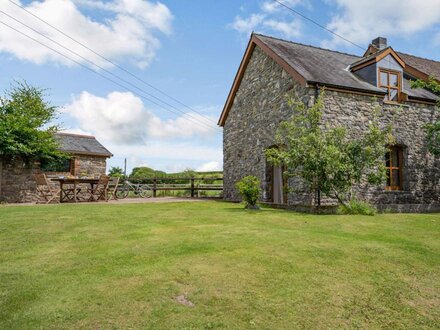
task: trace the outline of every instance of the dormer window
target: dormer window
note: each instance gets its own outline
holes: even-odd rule
[[[405,100],[406,94],[402,93],[403,87],[403,74],[406,65],[397,53],[389,46],[387,44],[386,38],[380,37],[373,40],[363,58],[351,64],[350,67],[351,72],[372,85],[381,90],[385,93],[384,102],[397,103]]]
[[[385,101],[394,102],[399,102],[399,97],[401,90],[401,74],[399,71],[395,71],[381,68],[379,68],[379,87],[383,89],[387,92],[384,99]]]

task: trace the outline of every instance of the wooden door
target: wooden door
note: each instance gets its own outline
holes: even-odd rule
[[[273,198],[273,203],[278,204],[285,204],[284,187],[283,170],[282,166],[273,166],[273,185],[272,183],[273,190],[272,194]]]

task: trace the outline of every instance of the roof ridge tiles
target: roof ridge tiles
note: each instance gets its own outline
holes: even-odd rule
[[[80,134],[64,132],[56,132],[55,135],[62,135],[67,136],[80,137],[85,138],[96,139],[96,137],[92,135]]]

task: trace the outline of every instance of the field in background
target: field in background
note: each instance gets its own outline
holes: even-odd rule
[[[369,328],[440,328],[440,216],[436,214],[382,214],[374,217],[329,215],[323,216],[297,214],[281,210],[264,209],[260,212],[244,210],[242,205],[210,201],[211,202],[162,204],[14,206],[0,207],[0,329],[42,328],[47,329],[80,328],[212,329]],[[183,305],[189,301],[194,307]]]
[[[191,183],[190,178],[196,178],[195,184],[208,185],[214,185],[218,186],[223,184],[223,180],[215,180],[218,178],[223,178],[223,171],[199,172],[188,170],[183,172],[171,173],[167,173],[144,167],[142,168],[135,168],[132,174],[129,178],[129,180],[135,183],[145,183],[152,187],[153,183],[152,179],[157,179],[156,182],[158,188],[168,187],[172,186],[176,187],[176,190],[158,190],[156,194],[157,197],[191,197],[191,191],[187,190],[177,190],[181,187],[190,187]],[[222,198],[222,191],[202,190],[196,193],[196,197]],[[135,195],[131,193],[130,197],[135,197]],[[203,180],[198,180],[199,178],[203,178]],[[172,180],[177,177],[179,179]]]

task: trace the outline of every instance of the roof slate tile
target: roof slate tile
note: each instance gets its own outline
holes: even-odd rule
[[[56,133],[55,138],[60,146],[60,150],[63,151],[75,154],[86,154],[100,156],[105,157],[109,157],[113,156],[111,152],[106,149],[94,136],[90,136],[74,134],[66,133]]]
[[[381,94],[385,93],[383,90],[364,80],[348,69],[354,64],[362,63],[365,59],[359,56],[302,44],[275,38],[259,34],[254,35],[291,66],[310,83],[315,83],[332,86]],[[404,62],[424,72],[428,72],[436,77],[440,79],[440,62],[424,59],[398,52]],[[404,79],[403,90],[410,96],[424,99],[437,100],[438,96],[424,89],[411,89],[409,81]]]

